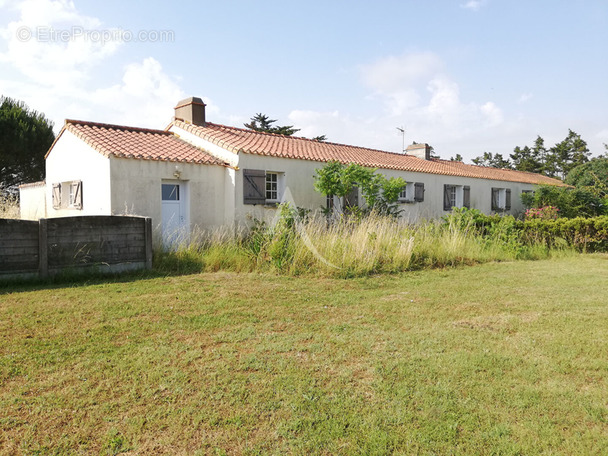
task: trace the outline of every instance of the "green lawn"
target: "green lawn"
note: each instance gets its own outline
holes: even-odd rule
[[[547,261],[502,263],[346,280],[321,278],[222,273],[109,282],[0,289],[0,454],[505,454],[608,454],[608,255],[586,255]]]

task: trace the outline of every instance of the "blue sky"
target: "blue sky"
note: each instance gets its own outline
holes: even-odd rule
[[[608,139],[608,1],[602,0],[505,0],[305,1],[141,2],[129,1],[0,0],[0,94],[24,100],[31,108],[44,112],[60,128],[66,118],[158,128],[168,125],[176,102],[188,96],[201,96],[208,104],[208,121],[239,126],[259,111],[283,123],[297,126],[305,137],[327,134],[328,140],[399,152],[403,140],[396,127],[406,128],[405,142],[429,142],[443,159],[462,154],[467,162],[485,151],[507,155],[517,146],[531,145],[538,134],[551,146],[565,138],[570,127],[585,139],[594,155],[601,154]]]

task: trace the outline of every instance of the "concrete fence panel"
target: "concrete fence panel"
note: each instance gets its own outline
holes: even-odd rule
[[[81,216],[49,219],[42,219],[38,221],[12,220],[0,219],[0,278],[35,277],[46,278],[66,271],[79,272],[89,271],[102,272],[117,272],[140,269],[150,269],[152,265],[152,227],[151,218],[114,216]]]

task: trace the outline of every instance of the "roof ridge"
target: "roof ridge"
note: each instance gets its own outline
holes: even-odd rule
[[[285,135],[274,133],[255,130],[210,122],[205,122],[205,125],[196,125],[176,118],[172,123],[173,124],[176,120],[194,128],[210,126],[218,127],[230,130],[234,130],[252,134],[256,134],[263,135],[291,140],[301,140],[311,142],[317,144],[322,144],[342,147],[346,147],[361,150],[377,152],[398,156],[405,156],[418,159],[420,158],[410,154],[388,151],[380,149],[361,146],[342,143],[338,143],[329,141],[320,141],[310,138],[291,135]]]
[[[131,158],[153,160],[213,164],[224,166],[229,166],[226,162],[214,156],[203,148],[187,142],[174,133],[169,131],[99,123],[97,122],[78,121],[67,119],[58,137],[49,150],[48,155],[59,137],[67,130],[99,153],[106,157]],[[195,155],[189,154],[184,155],[186,149],[195,151]],[[182,156],[176,155],[172,159],[171,154],[177,151]],[[159,150],[159,144],[164,145]]]
[[[166,131],[166,130],[146,128],[144,127],[135,127],[115,124],[111,124],[99,122],[87,121],[72,119],[65,119],[65,125],[74,125],[76,124],[103,128],[120,130],[137,131],[147,133],[152,133],[166,135],[172,135],[172,132]]]

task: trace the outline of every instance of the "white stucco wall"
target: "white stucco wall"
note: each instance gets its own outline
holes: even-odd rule
[[[26,185],[19,188],[19,194],[20,217],[23,220],[38,220],[46,217],[46,185],[44,181],[39,183]]]
[[[47,217],[90,215],[111,215],[111,201],[110,160],[71,133],[65,130],[55,144],[46,160],[46,197]],[[53,184],[78,180],[82,181],[82,194],[83,202],[82,209],[53,209],[52,192]]]
[[[112,214],[116,215],[125,214],[152,217],[153,230],[158,234],[161,222],[162,203],[161,198],[161,184],[165,181],[177,181],[186,185],[187,189],[189,212],[188,217],[191,229],[212,230],[230,223],[233,219],[232,214],[226,214],[226,210],[231,208],[226,199],[226,181],[230,179],[230,173],[235,171],[223,166],[121,158],[111,157],[110,162],[112,180],[111,197]],[[176,167],[180,174],[179,180],[175,178]]]
[[[314,189],[314,175],[316,169],[323,167],[326,163],[310,161],[279,158],[241,153],[239,157],[239,170],[236,175],[235,216],[238,223],[246,223],[253,218],[269,221],[276,213],[276,205],[249,205],[243,203],[243,169],[253,169],[284,173],[285,188],[289,190],[296,206],[316,210],[326,205],[325,197]],[[470,186],[470,198],[471,208],[476,208],[487,214],[491,214],[491,188],[511,188],[511,210],[505,213],[516,215],[524,210],[520,197],[522,190],[533,190],[534,186],[530,184],[492,180],[457,177],[433,174],[378,169],[387,177],[401,177],[407,182],[422,182],[425,186],[424,202],[400,203],[401,216],[408,221],[441,217],[447,213],[443,208],[444,184]],[[363,196],[359,196],[360,204],[364,204]]]

